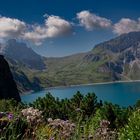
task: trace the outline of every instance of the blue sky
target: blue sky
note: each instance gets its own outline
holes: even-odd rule
[[[13,37],[26,42],[37,52],[45,56],[64,56],[75,53],[88,51],[93,48],[95,44],[99,43],[112,38],[121,34],[126,33],[132,31],[140,31],[140,19],[138,19],[140,16],[140,0],[0,0],[0,16],[1,14],[0,23],[0,37],[3,39],[8,39]],[[45,13],[47,15],[44,18]],[[55,25],[59,22],[59,25]],[[17,19],[18,21],[13,20]],[[15,29],[14,27],[18,27]]]

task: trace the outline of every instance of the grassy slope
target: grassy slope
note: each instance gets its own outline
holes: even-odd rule
[[[70,85],[83,84],[99,82],[106,82],[114,80],[117,80],[116,75],[118,76],[118,80],[135,80],[140,79],[140,60],[139,60],[135,62],[130,60],[130,64],[126,64],[123,68],[123,59],[119,59],[123,57],[125,52],[127,54],[130,50],[132,51],[134,46],[136,46],[136,43],[140,40],[139,35],[140,33],[129,33],[131,34],[126,34],[106,42],[100,44],[95,46],[92,51],[85,53],[78,54],[60,58],[44,58],[44,62],[46,65],[47,69],[42,71],[33,70],[23,67],[25,66],[18,67],[16,71],[24,72],[30,81],[33,82],[35,78],[39,79],[39,83],[42,87],[59,86]],[[111,68],[106,65],[110,63],[110,61],[114,65],[118,64],[118,67],[120,63],[122,69],[124,70],[122,74],[118,73],[117,73],[120,67],[115,71],[113,65]],[[95,56],[99,56],[100,60],[96,61],[91,58]],[[84,58],[89,55],[89,58]],[[134,65],[132,67],[131,61]],[[130,53],[129,56],[131,56]],[[114,73],[116,74],[115,76]]]
[[[40,82],[39,84],[43,87],[60,86],[64,86],[82,84],[94,83],[101,82],[105,82],[112,81],[112,77],[113,77],[112,73],[109,71],[103,72],[99,71],[99,68],[106,68],[105,63],[109,61],[115,62],[118,58],[118,56],[120,55],[107,52],[99,48],[97,48],[91,51],[92,52],[78,54],[60,58],[44,58],[44,61],[47,67],[47,69],[43,71],[32,70],[22,66],[18,67],[16,71],[20,74],[22,72],[24,72],[28,78],[30,82],[33,82],[34,77],[38,78]],[[125,69],[125,73],[121,78],[122,80],[139,79],[137,65],[136,66],[134,65],[133,69],[130,70],[128,65]],[[84,60],[84,57],[88,54],[94,54],[102,56],[100,61],[96,61],[98,62]]]
[[[104,73],[98,72],[98,68],[103,65],[104,65],[105,62],[107,62],[108,58],[105,59],[98,62],[88,62],[83,60],[84,56],[88,54],[86,53],[81,53],[83,54],[79,54],[61,58],[49,58],[45,60],[45,62],[47,66],[47,70],[42,72],[35,72],[35,74],[40,80],[43,86],[53,86],[68,85],[85,84],[89,83],[100,82],[111,81],[111,73]],[[46,81],[47,79],[47,83]]]

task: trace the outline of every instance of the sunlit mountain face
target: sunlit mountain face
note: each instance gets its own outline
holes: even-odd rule
[[[5,57],[9,63],[15,79],[21,92],[28,90],[39,90],[46,87],[59,86],[63,86],[83,84],[103,82],[120,81],[139,80],[140,78],[139,69],[140,71],[140,32],[132,32],[125,34],[121,35],[108,41],[103,42],[96,45],[90,51],[67,56],[65,57],[43,57],[35,52],[27,44],[18,42],[15,40],[8,40],[4,49],[2,48],[1,52]]]
[[[39,90],[45,87],[65,85],[112,81],[121,80],[139,79],[139,46],[140,16],[139,1],[133,2],[131,0],[115,1],[110,0],[106,1],[98,0],[93,1],[89,0],[82,0],[80,3],[73,0],[69,2],[62,0],[61,3],[57,0],[37,1],[30,0],[30,1],[25,0],[21,2],[17,0],[12,1],[6,0],[1,2],[0,3],[0,53],[3,54],[9,63],[15,79],[21,91],[32,90]],[[13,4],[13,7],[9,6]]]

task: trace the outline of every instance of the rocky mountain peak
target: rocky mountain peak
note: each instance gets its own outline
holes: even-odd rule
[[[44,63],[43,61],[43,57],[38,54],[31,49],[33,48],[28,47],[25,43],[19,42],[14,39],[11,39],[7,41],[4,45],[2,52],[2,54],[9,58],[10,58],[19,62],[32,69],[41,70],[45,69],[46,68]]]

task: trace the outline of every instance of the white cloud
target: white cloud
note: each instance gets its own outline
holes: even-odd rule
[[[48,37],[56,37],[56,36],[69,34],[71,31],[71,23],[70,23],[67,21],[57,16],[49,16],[47,20],[46,18],[45,24],[48,29],[47,28]]]
[[[71,23],[63,19],[58,16],[50,16],[48,15],[45,20],[45,21],[44,25],[40,26],[41,25],[28,25],[24,22],[17,19],[5,17],[0,16],[0,37],[1,39],[5,39],[14,38],[27,40],[31,41],[37,45],[39,45],[43,42],[42,41],[48,38],[52,38],[61,36],[66,35],[70,33],[71,33],[72,25]]]
[[[124,33],[128,33],[134,31],[140,31],[140,18],[138,18],[138,21],[133,20],[128,18],[122,18],[119,22],[115,24],[113,28],[113,32],[119,35]]]
[[[112,21],[106,18],[98,16],[97,15],[86,10],[85,10],[83,11],[82,11],[78,13],[77,14],[77,19],[79,19],[80,25],[86,28],[87,30],[92,31],[93,29],[100,28],[111,28],[113,32],[114,33],[120,35],[124,33],[127,33],[135,31],[140,31],[140,18],[137,19],[139,20],[133,20],[128,18],[124,18],[120,19],[120,21],[114,24],[112,24]]]
[[[41,43],[44,39],[57,37],[69,34],[70,33],[71,33],[72,26],[71,23],[63,19],[58,16],[55,16],[51,15],[53,16],[48,16],[46,20],[45,19],[45,24],[42,26],[33,26],[33,27],[32,31],[28,32],[25,33],[25,38],[32,41],[38,45],[42,44]]]
[[[77,13],[77,19],[79,19],[81,27],[82,26],[83,26],[88,30],[92,30],[98,28],[107,28],[111,27],[111,22],[112,24],[111,20],[101,17],[89,12],[90,11],[85,10],[83,11],[82,11],[79,13]]]
[[[36,24],[30,25],[18,19],[11,18],[7,17],[4,17],[0,16],[0,42],[3,42],[3,40],[13,38],[25,40],[30,41],[36,44],[37,45],[41,45],[43,41],[49,38],[64,36],[69,34],[72,33],[72,26],[76,26],[75,24],[66,20],[61,18],[62,17],[52,15],[50,16],[47,14],[45,14],[44,17],[45,18],[44,23],[43,25]],[[130,32],[135,31],[140,31],[140,18],[137,19],[139,20],[134,20],[127,18],[123,18],[118,22],[116,24],[112,24],[111,20],[108,19],[103,17],[98,16],[95,14],[85,10],[78,13],[77,14],[77,18],[79,21],[81,26],[85,27],[88,30],[92,30],[98,28],[111,28],[113,32],[119,35],[121,34]],[[74,32],[73,35],[75,34]]]
[[[24,37],[25,40],[28,40],[36,44],[37,45],[41,45],[43,40],[46,38],[47,38],[46,31],[46,29],[45,28],[38,25],[39,26],[32,26],[32,30],[30,31],[25,32]]]
[[[15,19],[4,17],[0,17],[0,37],[3,38],[18,38],[22,36],[23,35],[26,28],[26,24],[23,22],[17,19]]]

